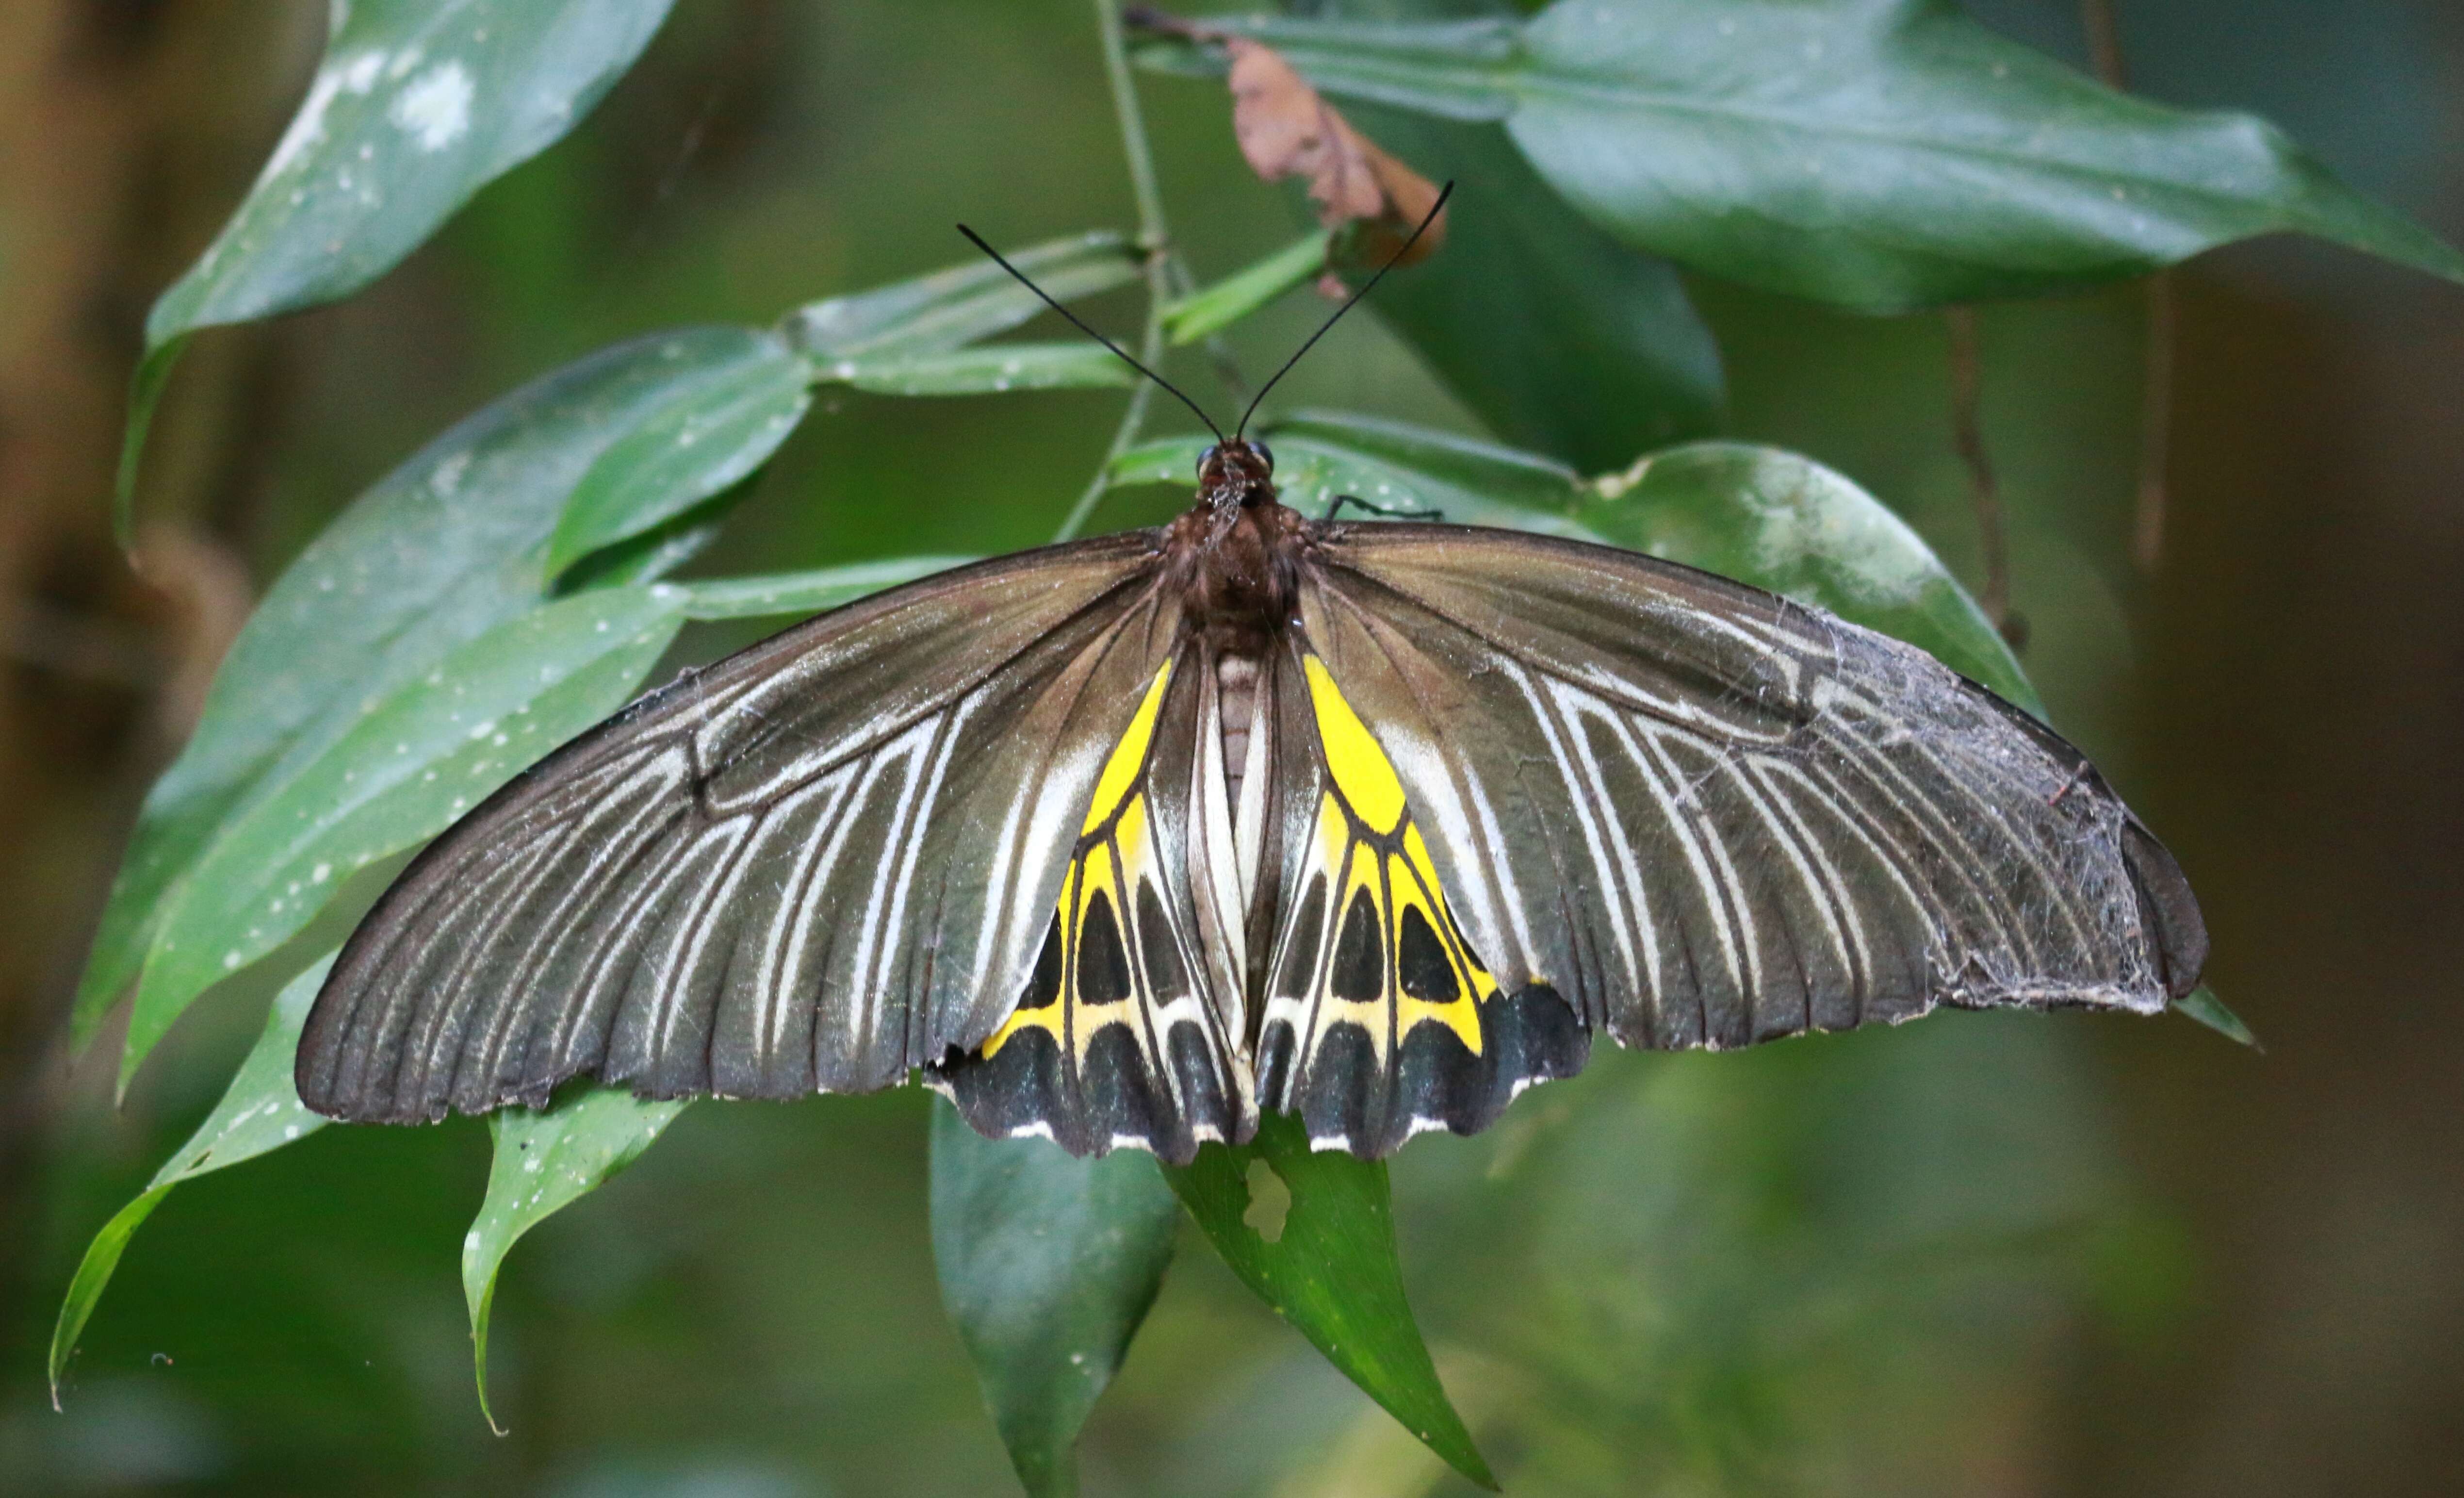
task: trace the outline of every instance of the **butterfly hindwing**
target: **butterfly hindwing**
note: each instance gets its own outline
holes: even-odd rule
[[[1511,1097],[1532,1082],[1577,1072],[1587,1056],[1588,1039],[1568,1004],[1543,985],[1502,990],[1454,919],[1442,881],[1395,768],[1321,658],[1303,645],[1277,677],[1282,716],[1276,791],[1287,807],[1283,825],[1299,832],[1285,850],[1277,928],[1263,972],[1258,1072],[1263,1106],[1302,1115],[1314,1144],[1382,1156],[1420,1130],[1443,1126],[1464,1134],[1485,1127]]]
[[[971,1125],[992,1136],[1043,1135],[1082,1156],[1131,1145],[1185,1164],[1204,1140],[1243,1142],[1255,1130],[1247,1078],[1199,941],[1182,849],[1188,848],[1192,751],[1199,725],[1199,683],[1192,678],[1193,649],[1160,669],[1099,776],[1036,961],[1012,1014],[978,1049],[931,1068],[928,1080],[950,1094]]]

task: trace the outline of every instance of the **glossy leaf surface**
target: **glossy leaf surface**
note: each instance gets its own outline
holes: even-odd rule
[[[663,21],[673,0],[359,0],[332,10],[335,25],[306,97],[250,193],[199,261],[158,300],[148,319],[148,344],[155,347],[192,328],[256,318],[345,296],[389,269],[485,184],[561,137],[624,73]]]
[[[182,339],[194,329],[265,317],[345,297],[393,267],[485,185],[566,134],[630,65],[664,19],[673,0],[359,0],[333,6],[325,52],[304,99],[250,192],[199,260],[155,302],[146,325],[147,355],[136,383],[120,480],[118,528],[125,540],[144,433]]]
[[[863,355],[816,364],[822,379],[844,383],[873,393],[907,396],[969,395],[1042,389],[1120,387],[1135,383],[1137,373],[1101,344],[1084,341],[1049,343],[1003,343],[946,350]]]
[[[1693,444],[1655,454],[1596,485],[1600,496],[1579,512],[1583,523],[1615,543],[1746,581],[1920,646],[1954,669],[2041,716],[2044,711],[2002,636],[1920,537],[1884,505],[1839,473],[1794,453],[1747,443]]]
[[[2306,232],[2453,279],[2464,280],[2464,256],[2409,219],[2356,193],[2273,127],[2250,115],[2180,111],[2115,92],[1969,19],[1951,0],[1561,0],[1531,19],[1405,25],[1258,19],[1239,28],[1279,48],[1322,90],[1456,120],[1499,121],[1540,174],[1584,215],[1628,243],[1713,275],[1847,307],[1881,311],[2061,289],[2143,273],[2229,242],[2278,231]],[[1152,55],[1188,65],[1188,49],[1159,48]]]
[[[1671,264],[1625,245],[1576,211],[1537,175],[1496,125],[1448,121],[1375,105],[1354,105],[1354,121],[1422,173],[1457,185],[1443,251],[1385,279],[1370,302],[1498,438],[1592,471],[1617,466],[1641,451],[1710,433],[1718,425],[1726,391],[1720,352]]]
[[[693,509],[750,474],[789,436],[810,404],[811,369],[775,333],[731,329],[738,341],[733,349],[709,348],[696,363],[663,390],[657,408],[644,414],[587,469],[564,508],[549,545],[545,570],[552,579],[587,555],[652,529]]]
[[[638,1100],[628,1090],[594,1086],[568,1093],[545,1111],[506,1108],[489,1115],[495,1151],[483,1204],[462,1246],[461,1272],[472,1325],[475,1377],[483,1413],[487,1413],[487,1362],[490,1318],[499,1267],[516,1241],[543,1220],[611,1179],[649,1147],[686,1106],[685,1102]]]
[[[1034,1495],[1075,1492],[1073,1443],[1089,1413],[1118,1369],[1162,1282],[1180,1220],[1177,1201],[1151,1157],[1128,1149],[1101,1158],[1077,1159],[1045,1139],[989,1140],[974,1133],[951,1107],[935,1105],[931,1113],[931,1201],[934,1250],[944,1304],[976,1366],[986,1401],[1023,1484]]]
[[[1297,1117],[1270,1113],[1262,1117],[1258,1136],[1249,1146],[1204,1145],[1187,1168],[1163,1167],[1163,1176],[1235,1274],[1433,1451],[1472,1481],[1494,1489],[1496,1483],[1443,1391],[1403,1292],[1384,1161],[1361,1160],[1343,1151],[1313,1152]],[[1271,1238],[1252,1222],[1251,1166],[1260,1162],[1289,1189],[1289,1208]]]
[[[875,289],[813,302],[789,315],[781,328],[791,344],[817,363],[949,350],[1015,327],[1045,310],[1041,300],[990,260],[978,255],[940,271]],[[1139,277],[1135,250],[1117,232],[1094,231],[1005,253],[1012,264],[1063,303],[1123,285]]]

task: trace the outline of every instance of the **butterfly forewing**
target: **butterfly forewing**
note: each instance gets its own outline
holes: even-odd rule
[[[1050,549],[958,571],[828,614],[661,690],[543,761],[431,844],[360,927],[337,962],[303,1034],[297,1080],[309,1105],[344,1118],[408,1119],[544,1099],[561,1079],[588,1072],[653,1095],[783,1095],[879,1088],[993,1031],[1015,1002],[1069,867],[1074,816],[1178,634],[1178,597],[1157,584],[1152,537],[1138,535]]]
[[[1547,983],[1623,1043],[1660,1047],[1737,1046],[1786,1033],[1907,1018],[1936,1005],[2109,1005],[2151,1012],[2200,964],[2206,944],[2178,870],[2077,753],[2043,726],[1910,647],[1752,589],[1646,557],[1518,534],[1452,527],[1359,525],[1330,534],[1302,606],[1309,638],[1390,756],[1460,919],[1501,984]]]

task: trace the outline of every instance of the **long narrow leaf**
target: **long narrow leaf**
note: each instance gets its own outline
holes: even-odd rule
[[[1325,270],[1330,234],[1321,229],[1309,233],[1233,275],[1170,302],[1160,313],[1170,341],[1177,345],[1193,343],[1234,323],[1321,274]]]
[[[1953,0],[1559,0],[1531,20],[1401,25],[1263,19],[1229,24],[1276,46],[1320,89],[1454,120],[1498,121],[1548,183],[1588,217],[1627,243],[1711,274],[1860,310],[1884,311],[2080,286],[2166,266],[2222,244],[2275,231],[2301,231],[2462,282],[2464,255],[2409,219],[2355,192],[2275,128],[2251,115],[2181,111],[2115,92],[1970,20]],[[1189,48],[1168,45],[1148,54],[1165,65],[1193,65]]]
[[[132,1235],[175,1186],[185,1181],[277,1149],[321,1128],[327,1122],[299,1102],[293,1082],[294,1055],[308,1011],[333,961],[330,954],[293,980],[275,999],[263,1030],[214,1109],[192,1135],[163,1165],[144,1190],[105,1223],[86,1250],[62,1303],[50,1350],[49,1372],[55,1407],[59,1405],[61,1383],[77,1340],[112,1277]]]
[[[657,409],[647,413],[592,463],[565,505],[548,547],[545,571],[553,579],[594,552],[648,532],[699,505],[759,469],[794,430],[810,404],[811,369],[774,334],[747,332],[741,346],[723,358],[713,358],[668,387]]]
[[[879,590],[944,571],[976,559],[957,556],[925,556],[841,565],[799,572],[714,580],[698,580],[671,584],[683,593],[682,610],[693,619],[715,620],[816,613],[847,604]]]
[[[877,393],[907,396],[967,395],[1045,389],[1119,387],[1134,383],[1138,376],[1115,355],[1097,343],[1078,341],[1059,343],[1001,343],[949,350],[867,355],[831,361],[816,366],[822,378]]]
[[[1469,1479],[1492,1490],[1498,1486],[1444,1393],[1405,1298],[1396,1244],[1385,1165],[1339,1151],[1313,1152],[1302,1122],[1288,1114],[1266,1114],[1249,1146],[1204,1145],[1190,1167],[1163,1169],[1165,1178],[1230,1267],[1244,1283],[1426,1445]],[[1288,1209],[1271,1235],[1252,1221],[1252,1166],[1262,1166],[1288,1189]]]
[[[682,1101],[646,1101],[620,1088],[592,1087],[569,1095],[543,1112],[508,1107],[489,1115],[495,1148],[485,1199],[463,1246],[461,1269],[473,1332],[475,1380],[483,1415],[496,1427],[488,1406],[487,1363],[490,1321],[498,1270],[515,1242],[543,1220],[613,1179],[650,1146],[687,1105]]]
[[[333,29],[309,92],[251,191],[200,259],[158,299],[146,322],[147,354],[135,390],[118,491],[117,528],[126,540],[144,433],[179,341],[197,328],[252,319],[339,298],[379,277],[427,238],[483,186],[563,136],[628,68],[664,19],[673,0],[361,0],[332,7]]]
[[[943,1301],[976,1366],[984,1397],[1024,1487],[1036,1497],[1075,1492],[1073,1444],[1087,1416],[1116,1372],[1162,1283],[1181,1213],[1151,1157],[1127,1150],[1100,1159],[1076,1159],[1045,1139],[987,1140],[974,1133],[950,1107],[932,1110],[931,1201],[934,1246]]]
[[[2216,994],[2211,987],[2202,986],[2171,1003],[2173,1010],[2254,1050],[2263,1049],[2254,1032]]]
[[[991,261],[977,256],[932,274],[875,289],[812,303],[790,315],[783,325],[790,342],[816,362],[950,350],[1020,325],[1045,310],[1043,301]],[[1117,232],[1094,231],[1015,251],[1007,258],[1054,298],[1067,302],[1129,283],[1139,275],[1139,259],[1133,247]]]

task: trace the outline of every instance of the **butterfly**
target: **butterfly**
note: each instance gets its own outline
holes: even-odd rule
[[[1422,1130],[1479,1131],[1529,1085],[1579,1071],[1596,1036],[1645,1048],[1724,1047],[1912,1018],[1943,1005],[2158,1009],[2196,986],[2208,937],[2181,867],[2076,749],[2039,721],[1914,648],[1786,598],[1641,554],[1555,538],[1440,523],[1305,518],[1278,500],[1272,452],[1243,422],[1200,458],[1195,506],[1167,526],[1052,546],[957,569],[825,614],[654,691],[543,760],[435,839],[386,892],[341,950],[304,1026],[295,1079],[307,1106],[336,1118],[407,1122],[547,1101],[561,1083],[584,1074],[658,1098],[869,1091],[920,1077],[988,1136],[1045,1136],[1082,1156],[1133,1146],[1185,1163],[1204,1141],[1245,1142],[1264,1110],[1300,1114],[1314,1146],[1377,1157]]]

